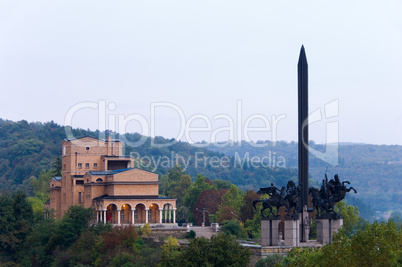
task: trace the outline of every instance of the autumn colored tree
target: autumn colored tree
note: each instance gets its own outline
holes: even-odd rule
[[[196,179],[195,180],[191,185],[186,194],[184,197],[184,204],[188,209],[188,210],[194,212],[189,214],[189,221],[193,221],[194,220],[194,216],[195,210],[194,206],[203,191],[209,189],[213,189],[214,187],[210,181],[202,175],[198,174]]]
[[[214,214],[218,211],[219,207],[220,202],[221,204],[222,197],[227,191],[227,189],[220,189],[219,191],[215,189],[207,189],[203,191],[198,199],[198,200],[194,206],[194,222],[197,226],[202,224],[203,217],[202,210],[205,208],[207,212],[205,215],[206,215],[205,221],[206,225],[210,225],[211,221],[210,214]]]
[[[253,219],[255,212],[255,211],[252,204],[253,201],[260,198],[260,196],[253,190],[247,190],[245,195],[243,197],[243,202],[241,207],[240,208],[240,215],[243,222]]]

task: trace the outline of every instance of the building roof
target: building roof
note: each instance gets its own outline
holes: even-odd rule
[[[136,168],[128,168],[124,169],[115,170],[99,171],[89,171],[87,172],[91,175],[111,175],[127,171],[135,169]]]
[[[145,199],[158,199],[175,200],[172,198],[161,196],[150,195],[148,196],[141,196],[139,195],[135,196],[131,195],[125,196],[114,196],[104,195],[93,199],[93,201],[100,200],[126,200]]]
[[[62,176],[55,176],[51,179],[53,179],[57,181],[61,181],[62,180]]]
[[[73,138],[69,139],[69,138],[64,139],[64,141],[68,142],[81,139],[86,138],[90,138],[98,141],[109,142],[107,139],[101,139],[95,138],[91,136],[81,136],[83,137]],[[118,139],[111,139],[110,142],[122,142]]]

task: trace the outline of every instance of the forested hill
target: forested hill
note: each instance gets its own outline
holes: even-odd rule
[[[193,178],[199,173],[213,180],[217,179],[228,180],[242,189],[255,189],[268,186],[273,183],[279,186],[285,185],[288,180],[297,180],[297,143],[277,142],[275,146],[268,142],[268,146],[264,148],[258,148],[244,142],[240,145],[220,147],[212,144],[205,148],[196,147],[184,142],[179,142],[163,147],[152,146],[150,138],[146,138],[144,143],[138,146],[130,145],[144,138],[138,133],[121,136],[126,144],[125,154],[136,157],[137,167],[165,175],[168,169],[180,163]],[[402,178],[402,146],[385,146],[358,144],[341,144],[339,148],[339,164],[334,167],[312,156],[310,158],[310,165],[311,185],[319,185],[324,176],[327,166],[330,179],[337,172],[342,180],[349,180],[358,191],[356,202],[349,202],[354,205],[363,206],[358,199],[373,206],[377,210],[383,212],[390,210],[400,210],[402,200],[400,178]],[[65,127],[52,122],[44,123],[29,123],[25,121],[13,122],[0,119],[0,190],[14,190],[22,187],[28,194],[32,186],[28,181],[31,176],[38,176],[41,171],[50,169],[57,157],[61,156],[61,145],[66,136]],[[106,136],[98,131],[92,131],[73,128],[72,132],[75,137],[90,136],[97,138]],[[165,144],[175,141],[156,136],[152,141],[157,144]],[[324,151],[326,147],[312,144],[315,149]],[[107,132],[114,138],[121,137]],[[258,161],[264,159],[263,163]]]
[[[324,177],[325,172],[328,166],[328,177],[331,178],[338,173],[341,179],[350,181],[352,186],[357,189],[358,194],[354,195],[370,205],[376,210],[383,212],[390,210],[401,210],[402,204],[402,146],[394,145],[378,145],[345,143],[341,143],[338,150],[339,160],[338,165],[333,166],[319,159],[310,153],[309,162],[309,172],[312,179],[320,183]],[[279,158],[285,163],[284,166],[292,168],[297,168],[298,160],[298,146],[296,142],[276,142],[275,145],[270,141],[258,142],[260,146],[266,144],[266,147],[257,147],[245,142],[240,143],[234,143],[228,146],[220,147],[215,144],[211,144],[207,147],[212,150],[241,158],[247,157],[251,158],[255,156],[260,157],[265,157],[273,163],[274,158],[277,164]],[[325,146],[316,144],[311,141],[310,146],[319,151],[325,152]]]
[[[218,179],[227,180],[235,184],[240,188],[247,189],[268,186],[272,182],[278,185],[284,185],[290,179],[297,180],[297,174],[294,169],[282,168],[259,167],[258,163],[252,165],[247,162],[236,162],[231,158],[219,152],[214,152],[205,148],[198,148],[184,142],[179,142],[163,147],[152,146],[150,138],[146,138],[145,142],[138,146],[132,146],[128,144],[137,142],[143,137],[139,134],[127,134],[121,137],[126,141],[125,154],[136,157],[137,167],[163,174],[167,173],[168,169],[179,163],[194,179],[198,173],[213,180]],[[61,145],[66,136],[65,127],[52,122],[44,123],[29,123],[25,121],[13,122],[0,119],[0,190],[14,190],[21,187],[29,193],[31,184],[27,180],[32,176],[38,176],[41,170],[50,170],[57,157],[61,157]],[[96,138],[104,136],[101,132],[78,129],[73,129],[72,132],[75,137],[90,136]],[[174,141],[157,136],[153,141],[157,144],[165,144]],[[119,136],[107,132],[114,138],[119,138]]]

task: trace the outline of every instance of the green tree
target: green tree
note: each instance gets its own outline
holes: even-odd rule
[[[24,192],[19,191],[11,197],[5,196],[0,196],[0,253],[5,254],[7,258],[14,259],[16,254],[21,248],[22,244],[32,229],[33,215],[32,207],[27,200]]]
[[[14,231],[15,219],[13,212],[12,204],[12,200],[9,196],[0,195],[0,252],[2,257],[9,257],[15,249],[16,245],[15,244],[17,240],[16,239]]]
[[[169,236],[162,247],[161,266],[172,267],[180,266],[181,258],[181,253],[179,250],[180,247],[177,239]]]
[[[54,176],[61,176],[62,174],[62,162],[61,157],[58,156],[53,163],[52,166],[54,170]]]
[[[194,212],[194,206],[203,191],[208,189],[212,189],[215,187],[211,184],[206,182],[206,178],[202,175],[198,174],[196,179],[195,180],[191,185],[185,195],[183,200],[184,204],[189,210]],[[189,213],[189,221],[193,221],[193,213]]]
[[[80,235],[84,230],[89,228],[89,222],[93,219],[94,213],[93,208],[84,208],[80,206],[73,205],[69,207],[67,211],[61,220],[57,222],[57,226],[50,239],[49,244],[54,247],[58,246],[63,249],[68,248]]]
[[[389,220],[393,221],[398,231],[400,231],[402,228],[402,213],[399,211],[396,211],[392,212],[390,217]]]
[[[182,253],[182,266],[247,266],[250,260],[251,253],[250,253],[249,249],[242,246],[237,242],[234,236],[221,233],[220,234],[213,236],[209,240],[203,237],[192,239],[187,249]]]
[[[380,223],[375,222],[370,225],[368,223],[364,230],[359,230],[356,235],[352,237],[351,244],[351,251],[353,264],[356,266],[390,266],[394,260],[396,261],[395,257],[399,257],[399,260],[402,260],[401,254],[402,242],[402,233],[397,231],[395,224],[391,221]]]
[[[232,221],[227,221],[222,225],[221,229],[223,232],[227,234],[236,236],[238,238],[246,238],[246,232],[244,228],[240,222],[231,220]]]
[[[341,215],[343,216],[343,228],[345,229],[345,233],[349,236],[353,235],[360,228],[364,227],[365,224],[364,219],[361,218],[359,214],[358,208],[347,204],[343,201],[336,203],[335,207],[335,211]]]
[[[168,196],[172,198],[176,198],[176,205],[177,209],[176,214],[176,220],[180,222],[185,221],[188,214],[188,210],[184,203],[184,198],[192,182],[190,175],[186,174],[184,168],[177,164],[176,166],[168,170],[168,174],[161,176],[161,182],[159,188],[160,194]]]
[[[243,197],[236,186],[232,184],[230,188],[222,197],[222,201],[216,214],[217,216],[217,220],[220,224],[221,223],[226,220],[231,220],[239,216],[240,212],[240,208],[242,205],[243,201]]]
[[[315,250],[308,248],[295,248],[288,254],[284,261],[286,266],[326,266],[330,267],[335,266],[398,266],[402,265],[402,254],[401,250],[402,244],[402,234],[396,228],[392,221],[380,223],[375,222],[371,225],[367,223],[364,229],[358,230],[356,234],[350,237],[346,233],[346,229],[341,228],[338,233],[334,234],[333,242]]]
[[[283,264],[284,258],[285,257],[278,254],[271,254],[273,255],[268,255],[267,257],[260,260],[256,263],[255,267],[265,267],[278,266],[282,266]]]
[[[229,181],[222,180],[218,179],[214,180],[212,181],[214,182],[212,182],[215,187],[219,190],[220,189],[229,189],[231,187],[232,183]]]
[[[192,183],[191,178],[188,174],[183,174],[175,185],[174,187],[169,190],[168,195],[169,197],[176,198],[176,205],[177,209],[176,220],[179,221],[185,221],[188,214],[188,211],[184,204],[184,197]]]
[[[55,230],[56,224],[54,220],[50,219],[51,220],[43,220],[38,222],[33,229],[33,230],[27,237],[23,245],[23,249],[18,253],[20,259],[23,266],[51,266],[54,259],[53,247],[47,245],[50,239],[52,234]]]

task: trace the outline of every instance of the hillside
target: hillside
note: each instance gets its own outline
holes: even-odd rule
[[[339,161],[337,166],[333,166],[319,159],[310,153],[309,164],[309,173],[313,180],[320,183],[324,177],[325,172],[328,166],[328,175],[331,179],[334,174],[338,173],[341,179],[350,181],[352,186],[359,192],[352,197],[356,197],[371,205],[376,211],[385,212],[389,210],[400,210],[402,205],[402,187],[401,183],[402,173],[402,146],[392,145],[380,145],[341,143],[339,146]],[[261,157],[271,155],[271,160],[275,157],[277,162],[279,158],[283,158],[285,163],[283,165],[289,168],[297,168],[298,147],[296,142],[277,142],[275,145],[269,141],[259,142],[259,145],[266,144],[266,147],[256,147],[245,142],[240,144],[236,143],[225,147],[220,147],[215,144],[210,144],[208,148],[215,151],[242,158],[248,153],[248,157]],[[321,151],[325,151],[325,146],[312,143],[309,144],[315,149]]]
[[[294,169],[262,167],[258,168],[250,167],[245,164],[241,166],[234,164],[233,159],[219,152],[215,152],[204,148],[198,148],[184,142],[176,142],[170,146],[160,147],[152,145],[151,141],[157,144],[166,144],[173,141],[162,137],[157,137],[152,140],[137,134],[126,134],[122,136],[107,132],[114,138],[120,138],[125,141],[125,154],[135,157],[137,167],[161,174],[167,173],[168,169],[178,164],[184,167],[187,173],[194,178],[199,173],[213,180],[217,179],[228,180],[244,189],[257,188],[261,186],[268,186],[272,182],[279,185],[285,184],[290,179],[297,179],[297,174]],[[0,119],[0,190],[14,190],[21,187],[28,193],[31,189],[28,180],[31,176],[37,176],[42,169],[49,170],[57,157],[61,156],[61,143],[66,137],[65,127],[52,122],[44,123],[29,123],[25,121],[13,122]],[[90,136],[97,138],[106,134],[101,132],[78,129],[71,129],[74,137]],[[140,145],[131,145],[137,142],[144,138],[144,142]]]
[[[120,138],[126,142],[125,153],[136,158],[137,167],[161,174],[166,174],[168,169],[178,164],[182,165],[193,178],[199,173],[213,180],[218,179],[227,180],[235,184],[241,189],[255,189],[268,186],[273,183],[279,186],[285,185],[288,180],[297,180],[297,143],[277,142],[275,146],[267,141],[268,146],[264,148],[257,148],[244,142],[239,147],[236,143],[231,146],[221,147],[211,144],[204,148],[195,147],[185,142],[176,142],[159,136],[154,139],[146,138],[136,133],[122,136],[112,133],[103,133],[80,129],[71,129],[74,137],[91,136],[96,138],[111,134],[113,138]],[[310,158],[310,185],[317,186],[323,178],[327,166],[329,178],[337,172],[342,180],[349,180],[352,186],[358,190],[358,194],[353,194],[354,199],[349,199],[350,203],[358,206],[361,211],[366,210],[366,219],[372,216],[370,208],[364,203],[369,204],[381,213],[391,210],[399,210],[402,202],[401,193],[401,186],[398,182],[402,176],[402,146],[385,146],[358,144],[341,144],[339,150],[339,164],[334,167],[312,156]],[[53,163],[61,154],[61,143],[66,137],[65,127],[52,122],[44,123],[29,123],[25,121],[14,122],[0,119],[0,190],[15,190],[22,187],[27,193],[31,192],[31,186],[28,180],[31,176],[38,176],[41,170],[47,170],[51,168]],[[151,141],[157,144],[166,144],[170,142],[175,143],[164,147],[152,146]],[[323,146],[312,144],[315,149],[323,151]],[[257,162],[264,157],[272,162]],[[139,141],[142,137],[144,142],[139,145],[132,145]]]

